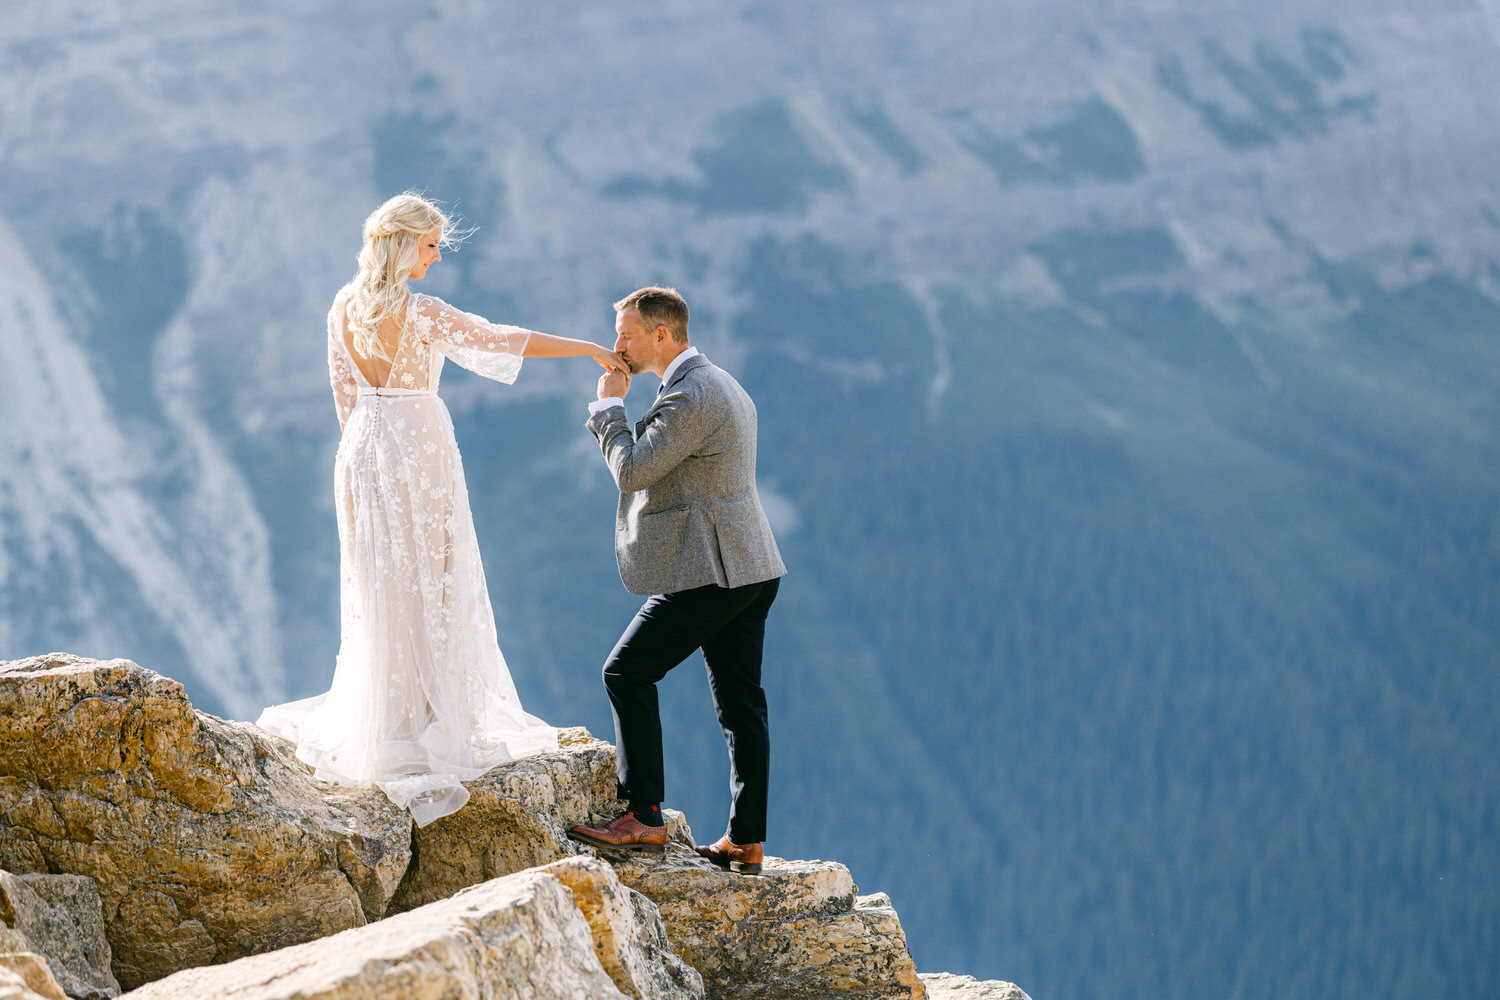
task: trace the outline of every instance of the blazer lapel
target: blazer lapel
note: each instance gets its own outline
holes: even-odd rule
[[[700,354],[684,361],[673,373],[671,380],[665,383],[652,408],[659,402],[661,398],[684,378],[687,373],[695,369],[709,364],[707,358]]]
[[[708,358],[700,354],[685,361],[673,372],[671,380],[665,384],[641,419],[635,426],[635,435],[638,440],[643,433],[647,422],[666,394],[684,378],[687,373],[695,369],[709,364]]]

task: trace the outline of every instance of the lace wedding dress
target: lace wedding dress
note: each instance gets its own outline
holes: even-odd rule
[[[461,808],[469,797],[461,782],[478,776],[497,764],[557,746],[556,730],[524,711],[499,648],[460,459],[448,410],[436,394],[445,357],[488,378],[511,384],[518,375],[529,331],[492,324],[429,296],[413,294],[386,385],[372,386],[346,348],[345,289],[329,313],[328,356],[333,391],[343,433],[335,464],[335,494],[340,544],[341,647],[328,693],[265,709],[257,724],[296,742],[298,755],[325,781],[378,786],[422,826]]]

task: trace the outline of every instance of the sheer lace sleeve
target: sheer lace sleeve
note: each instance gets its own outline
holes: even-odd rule
[[[345,298],[342,294],[336,298],[328,316],[328,363],[330,380],[340,427],[345,425],[358,399],[358,387],[352,365],[347,353],[343,348],[342,332],[343,310]]]
[[[413,296],[418,332],[423,339],[434,344],[446,357],[465,368],[487,378],[506,383],[513,383],[520,372],[523,352],[532,332],[522,328],[492,323],[482,317],[459,310],[432,296]]]

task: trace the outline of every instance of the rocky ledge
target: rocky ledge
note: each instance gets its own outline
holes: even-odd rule
[[[97,661],[59,655],[0,664],[0,867],[15,873],[67,873],[89,877],[97,886],[116,979],[128,989],[177,971],[308,941],[383,917],[410,859],[410,818],[375,790],[348,790],[314,782],[286,743],[248,724],[229,722],[193,710],[179,684],[125,660]]]
[[[681,844],[672,843],[664,860],[628,860],[618,865],[621,881],[654,901],[679,953],[702,974],[711,996],[743,1000],[811,1000],[831,995],[869,1000],[901,1000],[924,995],[896,913],[883,894],[860,896],[846,866],[829,861],[789,861],[768,856],[761,877],[746,877],[722,871]]]
[[[244,1000],[352,1000],[358,998],[528,997],[537,1000],[611,1000],[626,996],[689,1000],[704,996],[700,977],[664,945],[666,938],[654,909],[631,906],[609,866],[593,859],[574,859],[487,881],[446,899],[334,936],[217,966],[180,972],[128,994],[139,1000],[194,1000],[214,996]]]
[[[472,799],[462,811],[419,830],[377,791],[341,788],[315,781],[286,742],[257,728],[193,711],[180,685],[133,663],[55,655],[0,663],[0,870],[0,919],[0,997],[113,997],[123,985],[132,997],[486,997],[819,998],[1026,998],[1013,984],[916,974],[896,912],[883,895],[860,895],[847,868],[834,862],[769,859],[761,878],[728,874],[695,856],[686,821],[672,813],[668,855],[652,860],[600,855],[565,838],[566,825],[616,815],[613,748],[580,729],[564,730],[558,751],[511,762],[468,784]]]

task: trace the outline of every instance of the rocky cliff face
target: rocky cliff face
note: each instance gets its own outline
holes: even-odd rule
[[[0,704],[0,866],[13,872],[63,872],[90,877],[98,886],[117,979],[126,989],[189,966],[223,961],[337,932],[383,916],[410,857],[410,818],[377,792],[315,787],[284,744],[246,724],[232,723],[193,711],[179,684],[125,661],[97,662],[59,656],[4,664]]]
[[[565,733],[559,751],[502,765],[471,784],[467,808],[419,831],[378,793],[316,783],[278,737],[194,711],[176,683],[127,661],[96,661],[58,654],[0,666],[0,869],[0,907],[0,952],[28,989],[99,1000],[125,987],[144,1000],[218,996],[242,998],[468,996],[814,998],[836,994],[864,1000],[914,1000],[924,994],[899,921],[885,896],[860,896],[847,868],[836,863],[769,860],[761,878],[728,874],[697,857],[681,814],[672,815],[672,848],[663,860],[600,859],[562,835],[570,822],[599,820],[615,813],[612,748],[579,730]]]
[[[140,1000],[183,1000],[211,996],[231,996],[239,1000],[278,1000],[290,997],[324,1000],[363,998],[534,997],[543,1000],[622,1000],[626,996],[695,1000],[703,995],[699,976],[668,951],[657,951],[655,964],[634,963],[628,975],[619,960],[643,937],[660,936],[660,920],[649,910],[637,924],[632,913],[611,928],[619,932],[606,940],[586,920],[585,911],[595,911],[619,888],[605,864],[595,861],[571,865],[562,879],[542,868],[485,882],[445,899],[362,928],[217,967],[191,969],[150,984],[129,995]],[[603,963],[611,960],[613,977]]]

